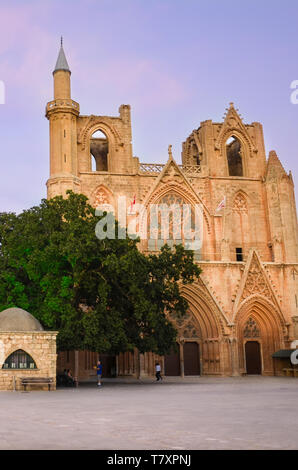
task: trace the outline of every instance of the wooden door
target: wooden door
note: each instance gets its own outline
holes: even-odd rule
[[[195,342],[185,342],[184,345],[184,374],[187,375],[200,375],[200,366],[199,349],[199,345]]]
[[[261,360],[260,346],[259,342],[255,341],[249,341],[245,343],[246,370],[247,374],[250,375],[258,375],[262,373]]]
[[[180,376],[180,360],[179,345],[177,345],[177,351],[173,351],[169,354],[165,356],[165,375],[168,376]]]

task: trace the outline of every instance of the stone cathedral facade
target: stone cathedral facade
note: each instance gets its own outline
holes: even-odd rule
[[[133,155],[130,105],[120,105],[118,116],[80,115],[80,105],[71,98],[70,71],[62,46],[54,72],[54,100],[47,103],[46,112],[50,128],[50,176],[47,182],[48,198],[64,194],[69,189],[87,195],[92,205],[111,204],[117,209],[118,196],[126,196],[129,201],[136,201],[147,207],[153,203],[172,201],[193,206],[200,204],[203,209],[203,244],[196,258],[202,269],[200,280],[195,284],[183,287],[182,291],[189,304],[189,311],[186,318],[177,322],[178,336],[178,351],[161,359],[165,375],[226,375],[259,374],[268,375],[281,374],[281,369],[276,368],[272,355],[276,351],[289,348],[298,337],[298,232],[293,180],[291,174],[286,173],[275,151],[271,151],[266,159],[262,125],[257,122],[245,124],[231,102],[223,122],[203,121],[186,139],[182,146],[182,162],[177,164],[170,152],[167,164],[143,164]],[[143,355],[137,367],[136,352],[122,354],[115,358],[105,358],[105,365],[118,375],[136,375],[138,366],[142,376],[153,375],[156,357],[152,352]],[[97,356],[87,351],[60,353],[58,367],[72,368],[80,378],[91,376]],[[145,252],[156,251],[160,248],[142,240],[140,247]],[[220,201],[225,201],[224,207],[217,211]]]

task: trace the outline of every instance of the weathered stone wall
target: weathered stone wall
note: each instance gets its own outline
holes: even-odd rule
[[[13,390],[14,386],[14,377],[17,391],[23,389],[20,384],[20,378],[29,376],[36,377],[53,377],[53,383],[51,389],[56,389],[56,363],[57,359],[56,348],[56,340],[57,332],[43,331],[37,332],[0,332],[0,390]],[[20,349],[23,350],[31,356],[35,362],[37,367],[36,369],[3,369],[2,367],[7,357],[15,351]],[[48,389],[48,387],[34,385],[32,388],[34,390],[39,388]]]

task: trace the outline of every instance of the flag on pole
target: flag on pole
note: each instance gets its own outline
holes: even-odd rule
[[[129,214],[134,214],[134,209],[133,211],[134,207],[135,203],[136,205],[136,195],[134,195],[134,198],[130,205],[130,209]]]
[[[216,212],[220,211],[221,209],[226,207],[226,196],[224,196],[224,197],[220,203],[219,204],[216,210]]]

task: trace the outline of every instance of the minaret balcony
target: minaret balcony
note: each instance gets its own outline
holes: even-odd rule
[[[80,111],[80,107],[78,103],[73,100],[69,99],[57,99],[47,103],[46,108],[46,116],[57,111],[61,112],[62,111],[67,112],[71,111],[73,113],[77,115],[79,115]]]

